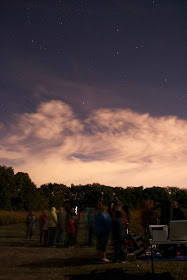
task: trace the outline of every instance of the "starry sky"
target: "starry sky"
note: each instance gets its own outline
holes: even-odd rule
[[[14,168],[15,172],[22,171],[28,173],[37,186],[51,182],[70,184],[83,184],[96,182],[112,186],[170,186],[187,187],[187,115],[186,52],[187,2],[183,0],[72,0],[7,0],[1,3],[1,38],[0,51],[1,55],[0,78],[0,163]]]

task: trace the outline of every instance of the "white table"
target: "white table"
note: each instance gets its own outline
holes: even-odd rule
[[[163,244],[167,245],[178,244],[186,244],[187,246],[187,240],[168,240],[170,239],[163,241],[155,241],[151,239],[149,239],[149,242],[151,246],[151,254],[152,268],[152,272],[154,275],[154,261],[153,250],[152,246],[155,245],[159,245]]]

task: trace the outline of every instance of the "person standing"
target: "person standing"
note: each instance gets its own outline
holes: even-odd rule
[[[92,208],[90,208],[88,215],[88,246],[92,246],[93,244],[94,232],[94,228],[95,218],[94,209]]]
[[[142,225],[145,230],[146,233],[149,233],[149,225],[156,225],[157,223],[157,219],[155,215],[155,208],[154,201],[150,200],[146,200],[148,201],[144,201],[144,202],[141,209],[141,215]]]
[[[48,216],[48,210],[44,210],[46,211],[46,217],[45,222],[43,226],[43,230],[44,240],[44,246],[47,246],[48,244],[48,230],[49,232],[48,228],[50,221],[49,223]]]
[[[185,220],[185,216],[183,211],[182,210],[179,206],[177,201],[173,201],[173,207],[172,220]]]
[[[36,217],[35,217],[33,212],[31,211],[30,211],[27,217],[26,223],[27,229],[26,234],[26,238],[32,238],[34,237],[34,233],[36,222]]]
[[[122,244],[124,239],[125,233],[125,227],[124,222],[122,218],[122,214],[120,210],[116,210],[115,215],[115,217],[112,224],[113,239],[114,243],[114,249],[115,251],[114,260],[116,263],[121,262],[123,261],[124,257],[124,253],[122,249]]]
[[[49,223],[48,227],[49,233],[49,239],[48,246],[53,247],[55,247],[54,242],[55,244],[56,230],[58,222],[56,211],[56,208],[54,207],[52,207],[50,212],[49,213],[48,217]]]
[[[43,236],[44,234],[44,229],[43,228],[46,221],[48,215],[48,211],[47,210],[43,210],[43,212],[41,216],[39,218],[39,224],[40,238],[40,243],[42,243]]]
[[[64,233],[63,220],[63,208],[61,207],[60,206],[59,211],[57,215],[58,222],[57,229],[57,243],[58,243],[62,244],[63,240]]]
[[[106,206],[105,208],[104,206],[99,209],[98,208],[98,213],[96,214],[95,221],[95,232],[97,240],[97,246],[99,258],[104,262],[109,262],[109,259],[106,258],[106,250],[110,232],[111,228],[111,219],[107,212],[106,211]]]
[[[68,209],[67,210],[65,217],[65,245],[68,246],[69,246],[69,243],[73,243],[68,241],[71,239],[71,235],[70,233],[71,229],[71,225],[69,224],[73,224],[73,228],[74,226],[74,222],[73,218],[74,214],[75,214],[75,210],[74,207],[72,207]],[[73,221],[72,221],[69,223],[70,220],[73,220]],[[75,235],[75,232],[74,233]]]
[[[99,198],[97,202],[97,207],[96,207],[99,212],[99,208],[100,210],[103,206],[104,198],[103,199],[104,193],[102,192],[99,194]]]
[[[68,221],[68,228],[67,226],[68,234],[68,239],[67,243],[68,247],[69,247],[73,248],[75,245],[75,234],[76,232],[74,220],[72,215]]]

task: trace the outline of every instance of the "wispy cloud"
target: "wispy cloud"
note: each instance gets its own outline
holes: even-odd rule
[[[160,117],[153,117],[148,114],[140,114],[131,110],[121,109],[109,109],[105,108],[92,111],[88,117],[83,120],[80,120],[69,105],[59,100],[52,100],[52,101],[40,103],[35,113],[30,114],[26,113],[20,115],[16,115],[13,121],[5,128],[4,124],[0,124],[0,132],[1,136],[0,149],[1,164],[8,164],[14,167],[16,172],[21,171],[28,172],[33,180],[38,186],[43,183],[50,182],[61,182],[67,184],[89,183],[98,182],[105,184],[116,186],[139,185],[150,186],[157,185],[161,186],[172,185],[176,185],[180,187],[186,187],[187,177],[186,171],[187,165],[187,147],[186,143],[187,135],[187,121],[178,118],[174,116]]]

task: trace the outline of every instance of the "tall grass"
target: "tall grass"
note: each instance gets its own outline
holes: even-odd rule
[[[28,212],[24,211],[8,211],[0,210],[0,226],[2,225],[15,224],[24,223],[26,222],[26,218],[28,214]],[[38,218],[40,214],[39,212],[35,212],[34,215],[35,213],[36,218]]]
[[[130,230],[135,233],[143,233],[144,231],[144,229],[142,225],[141,210],[142,209],[132,209],[130,213],[131,213],[130,222]]]

